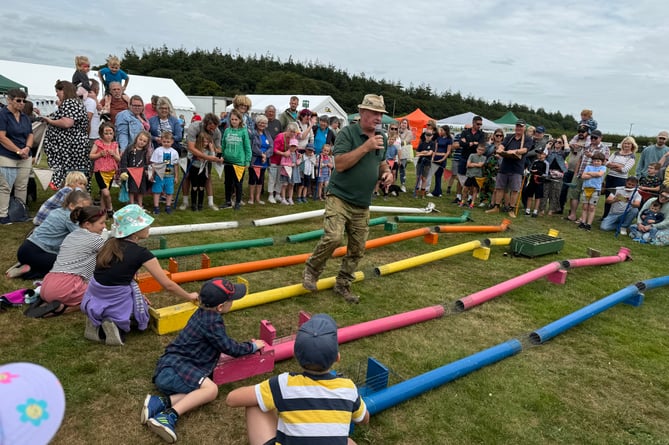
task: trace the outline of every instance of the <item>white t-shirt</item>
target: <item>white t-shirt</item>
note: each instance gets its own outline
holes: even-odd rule
[[[99,137],[100,115],[97,109],[97,105],[95,100],[89,97],[84,100],[84,105],[87,113],[93,113],[90,122],[90,126],[89,139],[97,140]]]

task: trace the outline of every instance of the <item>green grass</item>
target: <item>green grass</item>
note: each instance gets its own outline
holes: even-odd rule
[[[538,347],[534,347],[373,416],[369,426],[356,428],[354,439],[361,444],[621,444],[669,444],[669,345],[667,289],[649,290],[641,307],[620,304]],[[336,368],[349,372],[364,366],[367,357],[374,356],[393,370],[396,378],[410,378],[513,338],[524,339],[528,333],[637,281],[666,274],[666,249],[643,245],[596,230],[586,233],[557,217],[532,219],[520,216],[505,234],[440,234],[438,245],[427,245],[419,238],[368,251],[359,268],[367,272],[382,264],[487,237],[514,237],[557,229],[566,244],[560,253],[531,259],[504,255],[505,247],[493,247],[488,262],[462,254],[391,275],[355,283],[354,288],[362,297],[360,305],[349,305],[327,290],[231,313],[225,316],[229,334],[240,341],[256,336],[260,319],[271,319],[281,337],[295,332],[298,310],[330,313],[342,327],[440,303],[450,309],[455,300],[554,261],[585,257],[588,246],[600,250],[603,255],[615,255],[621,245],[632,248],[633,262],[571,270],[563,286],[541,279],[458,315],[450,311],[443,318],[341,345],[342,361]],[[84,316],[77,313],[49,320],[35,320],[24,317],[19,309],[0,314],[2,362],[33,361],[52,369],[60,378],[67,396],[67,415],[53,444],[157,444],[163,442],[138,423],[143,395],[154,390],[150,379],[157,359],[174,335],[159,336],[150,331],[131,334],[123,348],[110,348],[83,339]],[[273,237],[275,246],[210,254],[213,266],[310,252],[316,241],[288,245],[285,236],[321,228],[320,218],[276,226],[252,227],[253,219],[321,208],[320,202],[299,206],[245,206],[239,211],[178,212],[157,217],[155,225],[239,220],[239,229],[167,236],[168,247]],[[230,409],[224,403],[225,394],[237,386],[256,383],[268,376],[260,376],[220,387],[218,400],[181,418],[177,430],[180,444],[246,444],[243,411]],[[253,292],[300,282],[302,266],[289,267],[246,274]],[[0,228],[6,248],[0,266],[6,269],[15,261],[15,251],[30,225],[16,224]],[[426,202],[406,195],[373,204],[423,207]],[[462,213],[445,198],[433,199],[444,216],[458,216]],[[499,224],[502,218],[473,210],[474,224]],[[179,299],[162,293],[150,296],[155,307],[177,303]],[[1,279],[0,290],[9,291],[31,283]],[[275,373],[298,369],[293,359],[276,365]],[[335,275],[340,260],[330,260],[324,276]],[[382,225],[370,229],[370,239],[387,235]],[[400,231],[418,228],[420,224],[399,224]],[[217,179],[217,203],[222,202],[222,187]],[[188,283],[186,289],[197,290],[200,283]]]

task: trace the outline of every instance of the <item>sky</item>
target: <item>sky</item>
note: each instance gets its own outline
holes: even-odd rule
[[[108,11],[95,3],[73,0],[62,2],[38,0],[24,3],[12,12],[0,11],[4,31],[0,59],[72,67],[75,54],[88,55],[93,65],[103,64],[107,54],[122,56],[127,48],[134,48],[140,55],[143,49],[160,47],[210,50],[216,47],[233,54],[250,55],[272,54],[285,62],[290,56],[296,61],[331,64],[347,72],[414,86],[427,85],[436,93],[450,91],[491,101],[511,102],[578,117],[582,108],[592,109],[603,133],[654,135],[668,127],[669,64],[666,28],[669,11],[669,2],[657,0],[624,1],[620,0],[560,1],[529,0],[503,1],[484,0],[458,1],[396,0],[374,1],[253,1],[217,2],[210,0],[171,1],[115,0]]]

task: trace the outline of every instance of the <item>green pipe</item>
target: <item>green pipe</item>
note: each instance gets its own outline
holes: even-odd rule
[[[471,220],[469,216],[471,212],[464,210],[462,217],[428,216],[398,216],[394,217],[396,222],[413,223],[420,223],[424,224],[433,223],[463,223]]]
[[[299,233],[301,234],[290,235],[286,237],[286,241],[290,243],[296,243],[316,239],[320,238],[324,233],[324,229],[319,229],[314,231]],[[387,217],[379,217],[370,220],[368,224],[370,227],[372,226],[384,224],[387,222]]]
[[[188,246],[164,249],[156,250],[151,250],[157,259],[162,259],[174,257],[200,254],[210,252],[214,252],[230,250],[236,250],[254,247],[271,246],[274,244],[273,238],[261,238],[263,239],[246,240],[202,245]]]

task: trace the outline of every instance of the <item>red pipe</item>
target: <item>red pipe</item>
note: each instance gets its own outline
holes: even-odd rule
[[[340,344],[392,330],[434,319],[441,317],[445,312],[445,308],[441,305],[437,305],[373,320],[341,328],[338,329],[338,342]],[[294,340],[288,341],[273,345],[275,355],[274,358],[275,362],[288,359],[293,357]]]
[[[582,267],[603,265],[612,264],[625,261],[632,258],[630,257],[631,250],[625,247],[621,247],[617,255],[604,257],[582,258],[562,261],[562,265],[565,269],[578,267]]]

